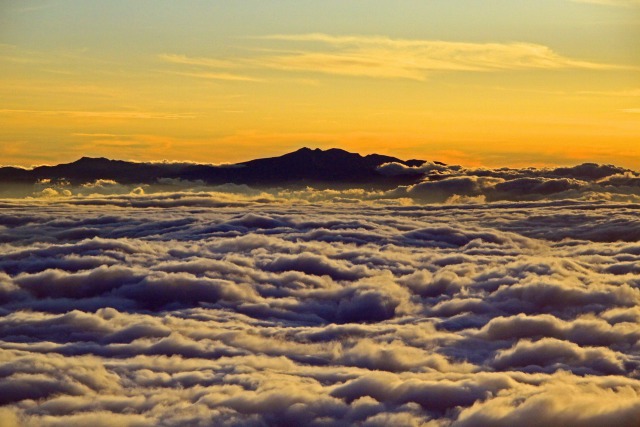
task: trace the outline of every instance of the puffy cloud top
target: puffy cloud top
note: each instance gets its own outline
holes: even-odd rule
[[[472,426],[501,425],[636,426],[640,415],[639,341],[640,337],[639,218],[637,204],[581,200],[548,200],[557,194],[580,194],[586,187],[636,179],[626,173],[603,177],[591,167],[563,176],[461,175],[457,172],[396,191],[415,199],[445,201],[451,196],[519,198],[523,187],[535,190],[544,201],[416,205],[382,192],[335,190],[282,190],[278,193],[189,191],[134,194],[124,188],[117,194],[0,201],[0,415],[3,425],[35,426],[118,425],[141,426],[255,425]],[[98,183],[92,189],[114,187],[120,184]]]

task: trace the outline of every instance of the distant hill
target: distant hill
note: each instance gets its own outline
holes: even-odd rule
[[[64,180],[76,185],[92,182],[100,179],[116,181],[123,184],[155,184],[167,179],[176,179],[192,181],[200,181],[212,185],[229,183],[250,185],[256,187],[270,187],[284,185],[291,187],[302,187],[309,185],[324,188],[337,188],[356,185],[365,188],[392,188],[400,184],[407,184],[418,180],[418,175],[385,176],[379,173],[376,168],[385,163],[394,162],[410,166],[419,166],[425,161],[419,160],[404,161],[394,157],[375,154],[364,156],[336,148],[327,150],[302,148],[296,151],[277,157],[258,159],[231,165],[220,166],[203,164],[179,163],[143,163],[85,157],[71,163],[52,166],[41,166],[31,169],[23,169],[12,167],[0,167],[0,183],[11,184],[32,184],[44,180],[59,181]]]

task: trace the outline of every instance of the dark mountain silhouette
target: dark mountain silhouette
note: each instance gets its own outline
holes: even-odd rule
[[[376,168],[384,163],[395,162],[409,166],[419,166],[425,161],[419,160],[404,161],[394,157],[375,154],[364,156],[336,148],[327,150],[303,148],[296,151],[277,157],[258,159],[231,165],[218,166],[214,165],[183,163],[142,163],[96,158],[84,157],[72,163],[49,166],[40,166],[29,170],[12,167],[0,167],[0,183],[31,184],[44,180],[59,181],[67,181],[75,185],[93,182],[99,179],[113,180],[123,184],[155,184],[164,182],[168,179],[177,179],[202,182],[212,185],[229,183],[244,184],[259,187],[286,185],[292,187],[302,187],[309,185],[326,188],[334,188],[357,185],[368,188],[390,188],[417,180],[418,176],[406,175],[389,177],[379,173]]]

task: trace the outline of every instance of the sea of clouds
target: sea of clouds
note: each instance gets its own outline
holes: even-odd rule
[[[0,199],[0,425],[5,426],[403,426],[637,426],[640,415],[640,204],[635,203],[640,186],[636,175],[595,166],[572,177],[543,174],[490,171],[484,184],[479,170],[472,177],[448,169],[442,177],[388,192],[355,190],[259,190],[230,185],[210,190],[179,182],[165,183],[183,190],[168,192],[99,181],[83,191],[43,185],[30,199]],[[387,165],[387,174],[406,166]]]
[[[154,183],[124,184],[111,180],[102,179],[78,185],[72,185],[63,179],[54,181],[47,179],[34,184],[0,184],[0,198],[44,198],[112,196],[179,193],[224,193],[243,199],[260,196],[264,199],[280,199],[315,202],[383,202],[411,204],[431,204],[435,203],[458,204],[522,201],[578,200],[640,203],[640,172],[611,165],[587,163],[571,167],[543,168],[470,168],[433,162],[425,162],[420,166],[411,167],[400,163],[387,163],[377,167],[377,173],[392,178],[416,176],[415,183],[386,189],[344,189],[349,183],[320,184],[325,188],[332,185],[342,190],[290,187],[256,189],[244,185],[228,184],[213,186],[199,180],[193,181],[171,178],[159,178]]]

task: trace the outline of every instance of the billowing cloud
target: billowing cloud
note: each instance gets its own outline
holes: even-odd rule
[[[129,178],[126,185],[110,179],[99,179],[89,182],[76,182],[72,185],[66,179],[40,180],[34,185],[25,183],[8,184],[0,188],[0,196],[58,199],[70,198],[68,203],[89,205],[112,204],[127,206],[182,206],[188,204],[195,206],[237,206],[258,201],[267,204],[333,202],[337,203],[420,204],[436,203],[457,204],[496,202],[548,202],[563,201],[640,202],[640,174],[635,171],[608,164],[585,163],[569,167],[545,168],[468,168],[429,161],[416,165],[420,161],[415,161],[412,166],[395,162],[381,164],[376,171],[382,178],[374,183],[352,182],[343,182],[310,182],[308,187],[296,186],[292,188],[278,184],[252,185],[228,183],[221,185],[208,184],[200,179],[161,178],[138,183]]]
[[[574,199],[612,201],[639,201],[640,193],[637,189],[638,173],[615,166],[586,163],[572,167],[511,169],[507,168],[491,169],[483,168],[473,169],[430,162],[426,162],[422,165],[410,167],[396,163],[388,163],[380,166],[378,170],[381,174],[392,176],[421,176],[422,180],[415,184],[400,187],[386,192],[383,197],[396,198],[407,197],[419,203],[466,203],[476,201],[480,202],[561,200]]]
[[[639,263],[637,204],[571,199],[469,204],[408,204],[402,199],[380,199],[382,192],[335,190],[278,190],[268,195],[236,185],[222,192],[185,191],[191,183],[168,183],[181,191],[132,194],[113,182],[100,181],[82,188],[115,193],[0,200],[0,415],[5,425],[40,426],[88,425],[424,425],[445,426],[530,425],[543,421],[550,425],[636,425],[640,410],[639,358],[640,284],[635,266]],[[557,180],[592,185],[635,187],[635,176],[602,166],[546,170],[476,170],[471,185],[462,183],[469,171],[427,165],[424,172],[445,174],[418,190],[441,194],[449,186],[470,197],[502,184],[529,178],[534,186]]]

